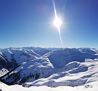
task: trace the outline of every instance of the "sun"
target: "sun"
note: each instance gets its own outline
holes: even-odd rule
[[[53,25],[58,29],[60,29],[61,25],[62,25],[62,21],[61,18],[56,15],[53,21]]]
[[[63,22],[62,21],[60,17],[59,18],[55,12],[55,17],[53,21],[53,25],[56,27],[59,34],[59,38],[61,43],[61,47],[63,48],[63,44],[61,36],[61,26]]]

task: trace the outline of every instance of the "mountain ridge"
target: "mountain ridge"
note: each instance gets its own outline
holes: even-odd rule
[[[25,83],[29,82],[33,82],[39,79],[43,78],[45,79],[51,76],[56,73],[61,74],[60,76],[61,78],[67,76],[69,74],[75,74],[85,72],[89,70],[89,67],[81,64],[86,63],[85,61],[90,62],[96,61],[97,63],[98,55],[98,50],[93,48],[58,48],[42,48],[36,47],[38,48],[32,47],[23,47],[21,48],[11,48],[1,49],[0,52],[0,71],[2,71],[2,69],[5,69],[4,75],[8,73],[9,71],[9,74],[5,76],[2,78],[3,75],[2,75],[0,80],[5,83],[9,85],[18,84],[24,85]],[[62,73],[63,70],[66,73]],[[58,77],[54,77],[57,78],[58,80]],[[82,81],[84,79],[83,77]],[[54,83],[57,84],[59,83]],[[26,84],[25,86],[27,86]]]

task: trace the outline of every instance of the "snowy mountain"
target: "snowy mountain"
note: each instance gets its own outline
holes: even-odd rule
[[[77,61],[77,63],[75,62],[71,62],[73,63],[66,65],[69,67],[68,65],[70,65],[70,69],[68,68],[66,72],[66,69],[62,71],[57,72],[50,76],[46,78],[42,78],[32,82],[28,82],[23,85],[27,87],[32,86],[47,86],[51,87],[64,86],[70,86],[75,87],[73,86],[78,86],[86,84],[90,84],[88,83],[98,81],[98,62],[83,62],[79,64]]]
[[[0,83],[0,90],[3,91],[45,91],[43,90],[48,91],[67,91],[65,90],[70,91],[98,91],[98,82],[92,82],[92,83],[81,86],[72,87],[68,86],[61,86],[54,88],[52,88],[44,86],[36,87],[38,86],[33,86],[28,88],[24,88],[24,87],[18,85],[10,86],[7,85],[3,83]]]
[[[63,48],[65,49],[59,48],[42,48],[28,47],[24,47],[22,48],[11,48],[1,49],[0,52],[0,80],[5,83],[9,85],[18,84],[20,84],[27,87],[34,86],[50,86],[54,87],[59,86],[79,86],[88,83],[96,81],[98,81],[98,69],[97,71],[98,65],[98,50],[97,50],[93,48]]]

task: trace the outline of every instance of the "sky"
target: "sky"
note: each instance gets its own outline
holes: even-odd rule
[[[36,47],[61,47],[59,36],[57,29],[52,24],[54,17],[53,0],[0,0],[0,48],[13,47],[27,47],[31,46]],[[61,29],[61,35],[64,47],[73,47],[77,48],[84,47],[98,48],[98,0],[55,0],[55,3],[58,16],[60,16],[62,19],[63,23]]]

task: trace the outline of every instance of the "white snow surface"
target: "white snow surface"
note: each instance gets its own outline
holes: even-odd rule
[[[0,70],[0,77],[4,75],[9,72],[7,69],[3,68]]]
[[[7,48],[9,49],[4,49],[0,55],[2,54],[5,59],[7,59],[8,62],[12,62],[13,61],[19,64],[19,66],[12,71],[9,75],[20,72],[20,79],[17,80],[19,81],[23,78],[24,78],[31,75],[29,74],[34,74],[34,76],[37,72],[39,74],[40,72],[40,75],[38,79],[30,78],[30,79],[25,81],[22,85],[25,86],[25,87],[20,86],[18,85],[8,86],[2,83],[0,83],[0,88],[4,91],[15,91],[17,90],[22,91],[20,90],[27,91],[32,91],[32,90],[36,91],[40,90],[51,91],[66,91],[64,90],[73,91],[98,91],[98,86],[97,88],[98,82],[98,51],[97,51],[94,49],[67,49],[61,50],[63,49],[50,50],[42,49],[26,48]],[[8,72],[9,71],[4,68],[2,68],[0,72],[1,76],[5,75],[6,72]],[[7,80],[11,81],[12,77],[9,78],[9,76],[5,76],[5,78],[4,77],[5,81]],[[6,70],[5,71],[4,73],[2,73],[2,69]],[[2,62],[2,61],[0,62],[4,65]],[[39,86],[41,87],[38,87]]]
[[[84,84],[96,81],[98,81],[98,62],[94,62],[95,61],[91,62],[82,62],[80,65],[80,67],[74,68],[75,66],[76,62],[72,62],[73,65],[69,64],[66,66],[71,65],[71,66],[68,67],[73,68],[67,71],[68,72],[64,71],[64,70],[54,74],[47,78],[42,78],[32,82],[29,82],[25,83],[25,86],[29,87],[30,86],[41,86],[45,85],[50,87],[65,86],[74,86],[72,87],[77,86],[84,85]],[[87,67],[89,68],[84,71],[84,68]],[[78,65],[80,63],[78,62],[77,62]],[[80,71],[81,69],[83,70],[81,71]],[[77,72],[78,70],[79,70],[79,72]]]
[[[98,81],[96,82],[92,82],[92,83],[81,86],[76,87],[62,86],[61,86],[54,88],[49,87],[45,86],[41,86],[39,87],[35,86],[28,88],[23,87],[18,85],[8,86],[3,83],[0,83],[0,89],[2,89],[2,91],[98,91]]]

